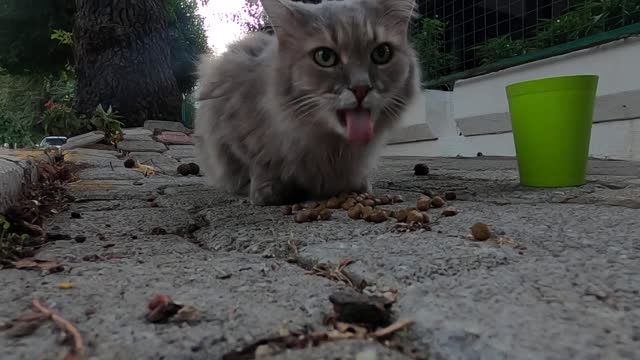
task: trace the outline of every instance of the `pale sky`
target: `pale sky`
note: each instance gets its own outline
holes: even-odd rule
[[[230,15],[238,12],[244,4],[244,0],[210,0],[206,6],[200,6],[199,12],[205,19],[205,24],[209,45],[217,54],[225,51],[228,44],[241,36],[242,32],[239,25],[223,19],[224,15]]]

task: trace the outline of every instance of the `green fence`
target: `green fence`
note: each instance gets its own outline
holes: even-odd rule
[[[190,128],[188,129],[193,129],[195,112],[195,100],[193,99],[193,95],[182,95],[181,116],[181,121],[185,127]]]
[[[429,88],[450,89],[453,81],[588,47],[640,33],[640,0],[442,0],[418,0],[421,17],[416,23],[413,30],[415,44],[423,63],[424,85]]]

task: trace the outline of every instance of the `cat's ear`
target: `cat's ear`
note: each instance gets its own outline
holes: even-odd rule
[[[279,38],[284,37],[291,37],[303,30],[310,19],[311,15],[308,11],[290,0],[260,0],[265,11],[273,27],[276,34]]]
[[[380,11],[380,20],[385,27],[386,28],[400,34],[407,34],[410,21],[417,15],[415,11],[416,9],[416,0],[377,0]]]

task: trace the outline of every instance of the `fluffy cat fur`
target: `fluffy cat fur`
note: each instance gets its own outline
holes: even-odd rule
[[[254,205],[278,205],[316,198],[325,198],[343,192],[361,192],[372,191],[367,175],[385,141],[385,135],[396,125],[407,106],[419,92],[420,73],[415,54],[408,41],[408,26],[413,14],[415,0],[326,0],[319,4],[308,4],[283,0],[261,0],[276,34],[254,33],[232,44],[222,56],[204,59],[199,68],[200,91],[198,98],[200,102],[195,121],[196,150],[199,162],[210,184],[238,195],[248,195]],[[373,132],[349,130],[340,112],[357,108],[369,110]],[[319,55],[317,49],[325,47],[334,50],[336,66],[323,67],[331,57],[327,49]],[[379,51],[375,59],[385,59],[389,47],[392,55],[388,63],[374,62],[373,51]],[[354,133],[365,137],[365,141],[351,141]],[[369,89],[359,94],[357,89]],[[388,48],[377,48],[388,43]]]

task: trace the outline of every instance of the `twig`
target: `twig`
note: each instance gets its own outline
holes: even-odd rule
[[[75,326],[70,322],[51,310],[45,306],[37,299],[33,299],[32,304],[36,310],[42,313],[43,315],[52,320],[61,328],[70,335],[72,336],[73,340],[73,347],[70,353],[79,356],[83,358],[84,356],[84,351],[83,340],[81,335]]]
[[[414,324],[416,322],[413,320],[402,320],[382,329],[377,330],[374,334],[373,332],[373,337],[377,338],[381,338],[386,337],[394,333]]]

